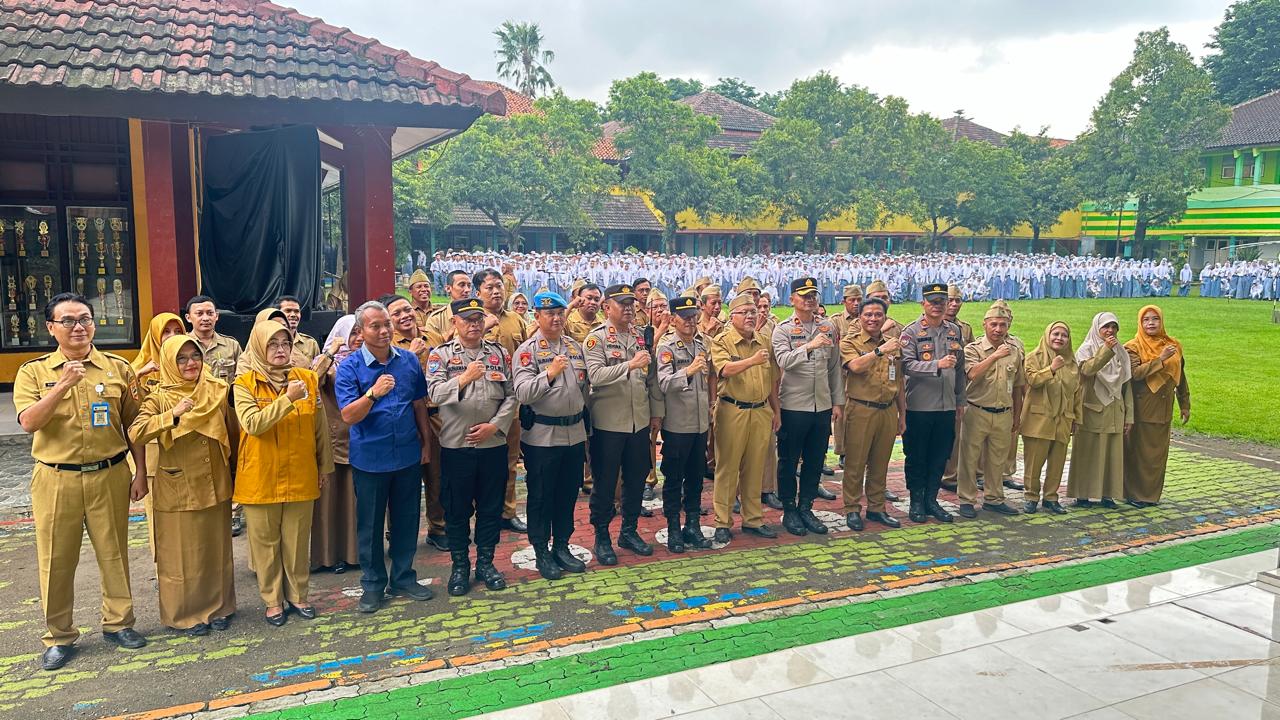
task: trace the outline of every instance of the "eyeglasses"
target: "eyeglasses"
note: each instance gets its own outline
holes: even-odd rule
[[[180,355],[175,358],[176,364],[180,366],[190,364],[194,362],[202,362],[202,356],[199,354],[195,354],[191,355]]]
[[[69,330],[78,325],[82,327],[87,328],[93,325],[94,321],[92,317],[83,317],[79,318],[63,318],[52,322],[60,325],[64,328]]]
[[[281,349],[288,350],[292,348],[292,343],[288,341],[272,341],[267,343],[267,348],[273,350],[277,350]]]
[[[755,311],[736,311],[730,314],[735,315],[740,315],[749,318],[756,317],[760,314]]]

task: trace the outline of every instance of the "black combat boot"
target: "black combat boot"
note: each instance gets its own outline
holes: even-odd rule
[[[641,556],[649,556],[653,554],[653,550],[652,546],[643,540],[638,533],[636,527],[630,526],[622,529],[618,538],[618,545],[623,548],[630,550]]]
[[[555,562],[562,570],[573,573],[580,573],[585,572],[586,568],[585,563],[574,556],[571,552],[567,543],[553,543],[552,551],[552,555]]]
[[[596,529],[596,535],[594,551],[598,562],[603,565],[610,566],[617,565],[618,562],[607,527]]]
[[[562,570],[556,563],[550,551],[544,547],[534,547],[536,559],[535,562],[537,570],[544,579],[553,580],[561,579],[562,575]]]
[[[790,533],[797,536],[803,536],[809,534],[798,510],[793,502],[784,502],[782,521],[782,526]]]
[[[678,518],[668,518],[667,530],[668,534],[667,547],[670,552],[675,553],[684,553],[686,549],[684,542],[682,532]]]
[[[812,501],[806,503],[799,511],[799,515],[802,523],[807,531],[816,534],[826,534],[828,530],[827,526],[819,519],[815,515],[812,510]]]
[[[452,569],[447,584],[447,591],[450,595],[457,596],[466,595],[470,589],[470,564],[468,551],[451,550]]]
[[[700,524],[699,513],[686,513],[686,523],[682,532],[683,538],[686,545],[696,549],[710,549],[712,545],[711,540],[705,537],[702,531]]]
[[[475,579],[479,582],[483,582],[488,590],[495,591],[507,588],[505,577],[493,566],[494,548],[477,548],[477,560],[475,570]]]

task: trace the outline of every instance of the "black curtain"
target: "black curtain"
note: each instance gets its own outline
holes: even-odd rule
[[[200,226],[199,258],[203,293],[234,313],[253,313],[271,305],[279,295],[297,295],[305,309],[318,306],[321,274],[320,213],[320,146],[315,126],[297,126],[271,130],[236,133],[209,137],[203,159],[203,205]]]

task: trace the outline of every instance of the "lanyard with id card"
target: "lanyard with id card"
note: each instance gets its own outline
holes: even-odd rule
[[[100,399],[105,388],[103,384],[99,382],[94,389],[98,394],[100,401],[90,403],[91,417],[91,427],[108,427],[110,423],[110,404]]]

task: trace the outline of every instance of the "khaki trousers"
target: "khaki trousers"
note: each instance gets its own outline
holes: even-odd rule
[[[267,607],[282,607],[286,600],[292,604],[307,603],[310,571],[310,535],[314,500],[297,502],[264,504],[244,504],[250,552],[261,597]]]
[[[1012,412],[991,413],[971,405],[964,414],[961,429],[961,455],[957,480],[957,494],[961,504],[976,505],[977,501],[976,471],[980,463],[984,474],[984,494],[986,503],[997,504],[1004,502],[1003,485],[1001,481],[1001,469],[1007,459],[1013,419]]]
[[[1025,485],[1025,499],[1029,502],[1039,502],[1041,498],[1041,470],[1045,469],[1043,488],[1043,500],[1047,502],[1056,502],[1059,498],[1058,492],[1061,484],[1067,452],[1067,443],[1059,441],[1023,436],[1024,452],[1024,470],[1023,481]]]
[[[429,422],[432,431],[429,441],[430,461],[423,469],[423,477],[427,526],[427,533],[431,535],[445,535],[444,510],[440,500],[441,485],[440,468],[440,447],[438,438],[442,428],[442,422],[438,412],[429,414]]]
[[[1019,436],[1011,431],[1009,444],[1007,460],[1002,470],[1002,477],[1007,478],[1012,477],[1016,472]]]
[[[73,620],[75,573],[80,557],[83,535],[88,533],[99,569],[102,600],[101,624],[103,632],[114,632],[134,626],[135,619],[131,594],[127,543],[130,473],[127,463],[90,473],[61,471],[36,462],[33,472],[31,491],[41,598],[47,630],[42,639],[46,646],[73,644],[78,639],[79,631]]]
[[[862,511],[861,499],[865,492],[867,501],[866,510],[873,512],[885,512],[885,493],[888,468],[898,428],[898,406],[892,402],[888,408],[878,409],[850,400],[845,407],[845,437],[843,444],[846,451],[843,478],[843,491],[844,509],[846,513],[858,513]]]
[[[519,405],[507,433],[507,455],[508,475],[505,493],[502,518],[508,520],[516,518],[517,514],[516,491],[516,467],[520,460],[521,455],[520,440],[522,428],[519,423]]]
[[[950,484],[955,484],[957,480],[959,458],[962,450],[961,441],[961,420],[957,418],[955,437],[951,454],[946,464],[942,478],[943,483]]]
[[[657,483],[657,475],[659,467],[657,456],[657,447],[660,431],[657,429],[651,429],[650,434],[650,450],[651,470],[646,482],[647,486],[651,488],[655,487]]]
[[[753,409],[742,409],[731,403],[720,402],[716,410],[715,434],[717,442],[713,497],[717,528],[731,528],[733,523],[732,512],[734,500],[740,496],[743,527],[757,527],[764,524],[760,499],[765,457],[772,430],[772,409],[767,405]]]
[[[844,458],[847,454],[846,437],[845,430],[846,422],[844,416],[832,419],[832,429],[834,441],[834,452],[840,458],[840,462],[844,463]]]
[[[771,435],[766,442],[767,447],[765,458],[763,465],[764,469],[764,475],[761,485],[761,493],[777,493],[777,473],[778,457],[776,437]]]

